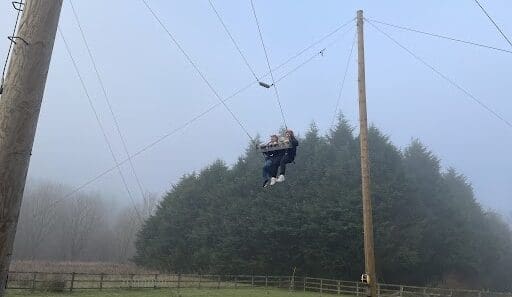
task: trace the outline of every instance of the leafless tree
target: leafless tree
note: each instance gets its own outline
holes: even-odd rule
[[[136,207],[112,202],[102,195],[83,192],[69,199],[62,200],[63,195],[70,190],[61,185],[45,181],[28,183],[21,211],[18,232],[16,238],[14,255],[16,259],[31,260],[86,261],[128,262],[135,253],[134,243],[138,232],[144,220],[154,213],[157,203],[157,194],[147,192]]]
[[[69,254],[70,260],[79,260],[81,254],[86,247],[88,242],[91,238],[93,233],[97,228],[101,228],[101,220],[102,220],[100,208],[101,208],[100,202],[97,197],[91,197],[87,195],[79,194],[78,198],[73,200],[68,215],[68,223],[66,227],[66,234],[69,241]]]
[[[54,204],[64,192],[64,188],[61,184],[46,183],[38,183],[34,186],[27,187],[24,198],[20,216],[22,218],[19,223],[16,245],[19,256],[31,259],[37,258],[39,249],[44,242],[49,233],[54,229],[56,222],[56,210]]]

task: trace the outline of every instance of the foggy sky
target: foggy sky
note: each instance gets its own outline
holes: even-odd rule
[[[402,148],[417,137],[442,159],[442,167],[454,167],[470,179],[480,203],[504,213],[512,212],[512,160],[510,154],[512,143],[512,129],[492,116],[460,91],[454,88],[366,24],[365,30],[368,118]],[[131,154],[218,102],[212,93],[154,20],[139,0],[120,1],[74,0],[75,4]],[[290,1],[254,0],[272,65],[277,65],[343,23],[354,17],[357,9],[363,9],[366,17],[500,47],[511,49],[473,1]],[[77,187],[114,164],[62,42],[58,36],[55,46],[28,176],[33,179],[49,179]],[[185,129],[135,158],[134,164],[146,190],[163,194],[184,174],[198,170],[218,158],[232,164],[242,153],[250,140],[223,107],[219,107]],[[223,30],[206,1],[148,1],[223,98],[254,79]],[[508,88],[511,80],[512,55],[382,27],[388,33],[506,118],[512,122],[512,105]],[[347,34],[339,33],[306,53],[274,76],[280,77],[333,41],[339,40],[305,66],[282,81],[278,86],[288,126],[303,135],[313,120],[325,134],[331,122],[342,77],[355,30],[354,26]],[[228,102],[252,135],[265,137],[277,131],[282,124],[277,104],[272,90],[254,86]],[[64,1],[60,26],[69,43],[119,160],[126,157],[81,39],[68,2]],[[252,66],[260,76],[268,70],[248,1],[216,0],[215,5]],[[357,93],[355,54],[351,62],[341,104],[342,111],[353,125],[357,125]],[[512,37],[512,2],[505,0],[495,0],[482,3],[506,33]],[[4,58],[9,44],[5,37],[11,34],[15,13],[9,1],[1,1],[0,9],[0,57]],[[116,170],[85,189],[98,191],[129,201]],[[132,192],[137,193],[135,180],[128,166],[121,166]]]

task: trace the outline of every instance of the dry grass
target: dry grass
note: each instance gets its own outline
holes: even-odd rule
[[[156,272],[138,267],[133,264],[103,263],[104,262],[57,262],[35,261],[16,261],[11,263],[10,267],[10,271],[25,272],[48,272],[69,273],[73,272],[80,273],[89,273],[122,274],[131,274],[154,273]]]

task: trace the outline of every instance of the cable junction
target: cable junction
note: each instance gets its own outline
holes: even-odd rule
[[[102,133],[113,160],[120,176],[123,184],[127,193],[140,220],[142,221],[142,217],[136,206],[135,201],[120,167],[120,165],[114,152],[110,141],[106,132],[102,124],[98,113],[92,101],[92,99],[85,84],[85,82],[80,72],[77,64],[75,59],[72,54],[69,45],[62,32],[60,28],[58,28],[58,32],[64,43],[67,52],[72,62],[75,71],[79,79],[81,85],[94,115],[98,125]],[[53,203],[53,205],[57,204],[59,200]]]

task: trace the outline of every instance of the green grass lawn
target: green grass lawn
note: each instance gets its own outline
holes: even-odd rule
[[[144,297],[227,297],[243,296],[252,297],[309,297],[321,296],[317,293],[291,292],[286,290],[270,289],[268,291],[263,288],[257,289],[208,289],[181,289],[178,291],[174,289],[159,289],[155,290],[151,289],[115,290],[107,290],[101,291],[97,290],[81,291],[74,291],[72,294],[68,293],[56,293],[34,292],[12,290],[7,292],[7,297],[27,296],[36,297],[48,297],[52,296],[63,297]]]

